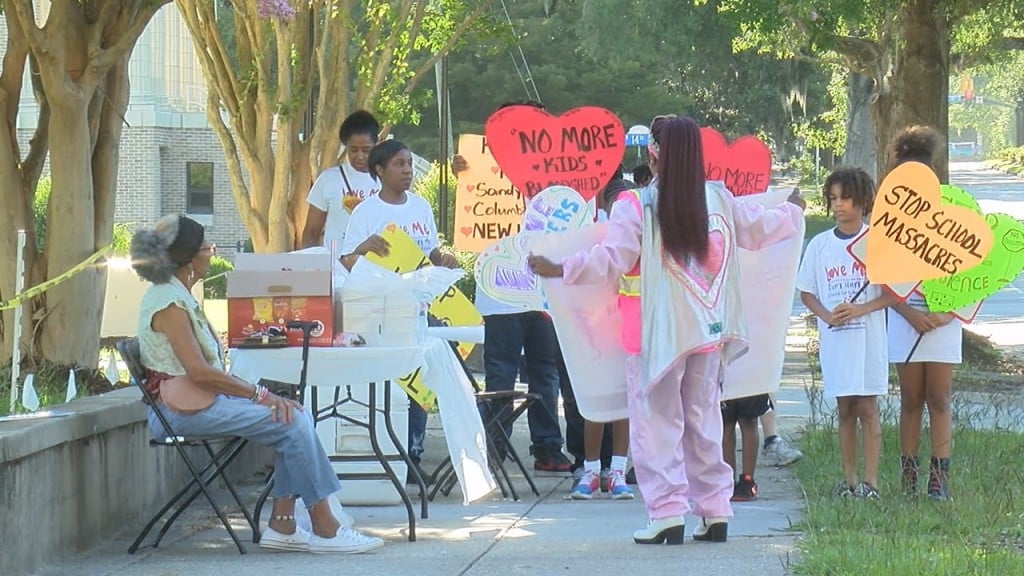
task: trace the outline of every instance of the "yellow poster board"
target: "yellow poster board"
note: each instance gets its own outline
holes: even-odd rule
[[[388,256],[381,256],[372,252],[367,254],[366,258],[377,265],[400,274],[411,272],[423,267],[432,265],[429,259],[411,237],[392,223],[385,228],[380,235],[390,246]],[[478,326],[483,324],[483,318],[472,303],[454,284],[447,291],[436,298],[429,308],[429,313],[445,326]],[[435,394],[423,385],[421,376],[418,371],[398,380],[398,384],[425,409],[433,405]],[[471,352],[475,344],[463,342],[458,344],[459,354],[465,359]]]
[[[525,209],[523,198],[498,166],[487,146],[485,138],[480,135],[464,134],[459,137],[458,147],[459,153],[466,161],[468,168],[458,175],[454,220],[454,245],[457,249],[481,253],[496,240],[520,233]]]

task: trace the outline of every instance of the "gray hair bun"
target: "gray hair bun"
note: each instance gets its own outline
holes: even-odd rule
[[[178,215],[169,215],[162,218],[150,229],[141,229],[135,232],[132,239],[130,251],[133,269],[143,279],[156,284],[161,284],[170,281],[178,267],[172,260],[168,252],[168,248],[174,241],[178,233],[179,219]]]

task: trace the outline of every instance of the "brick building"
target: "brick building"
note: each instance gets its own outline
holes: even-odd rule
[[[175,5],[169,3],[157,13],[135,46],[130,65],[131,95],[121,139],[115,221],[133,226],[150,224],[166,213],[185,213],[207,226],[209,238],[218,244],[221,253],[233,254],[237,243],[249,238],[239,218],[232,196],[223,147],[206,120],[206,84],[187,29]],[[37,122],[38,110],[26,78],[21,100],[19,119],[19,139],[24,154]],[[35,0],[39,20],[46,18],[49,3],[44,0]],[[6,42],[6,26],[0,18],[0,53]]]

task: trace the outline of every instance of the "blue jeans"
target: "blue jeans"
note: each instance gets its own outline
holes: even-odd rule
[[[528,409],[528,420],[532,444],[531,449],[535,454],[561,451],[563,440],[557,415],[560,382],[558,365],[560,354],[556,335],[552,321],[541,312],[523,312],[485,316],[485,346],[484,354],[486,378],[486,390],[491,391],[506,391],[514,389],[516,378],[519,372],[521,355],[525,352],[525,358],[529,392],[541,395],[543,400],[535,403]]]
[[[409,399],[408,420],[407,452],[411,460],[414,464],[419,465],[423,454],[427,420],[428,414],[418,403],[410,397]]]
[[[315,431],[311,415],[308,411],[295,412],[289,424],[274,422],[267,407],[253,403],[247,399],[218,395],[211,406],[195,414],[181,414],[163,406],[158,406],[176,434],[187,436],[240,436],[260,445],[273,448],[276,452],[273,497],[278,498],[300,496],[308,508],[340,490],[340,485],[326,453]],[[154,437],[163,438],[167,433],[151,407],[148,418],[149,428]]]

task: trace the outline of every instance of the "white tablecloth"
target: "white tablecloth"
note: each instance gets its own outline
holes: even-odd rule
[[[364,386],[371,382],[381,383],[407,375],[425,363],[426,346],[408,347],[310,348],[307,372],[307,385],[331,387]],[[298,384],[302,367],[301,348],[296,347],[266,349],[231,349],[231,372],[246,381],[255,382],[262,378],[284,382]]]
[[[467,505],[487,495],[497,487],[487,465],[486,438],[479,412],[474,399],[472,386],[447,342],[431,337],[424,346],[396,347],[310,348],[306,385],[322,387],[366,386],[371,382],[381,383],[407,375],[422,366],[423,383],[436,394],[447,445]],[[270,349],[235,349],[231,351],[231,372],[246,381],[255,382],[262,378],[297,384],[301,373],[301,347]]]

